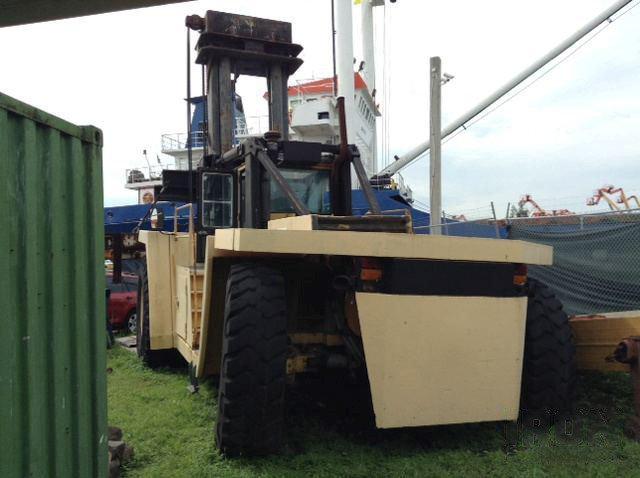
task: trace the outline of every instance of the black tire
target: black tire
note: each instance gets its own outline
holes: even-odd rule
[[[547,286],[534,279],[528,279],[528,299],[521,401],[522,416],[526,425],[534,427],[545,427],[564,420],[571,413],[575,390],[576,377],[575,358],[575,348],[572,331],[567,315],[564,311],[560,302]]]
[[[281,271],[260,263],[242,263],[231,266],[227,282],[222,345],[222,356],[219,389],[217,427],[216,434],[218,447],[226,456],[259,455],[277,452],[282,444],[287,341],[285,293],[284,280]]]
[[[148,277],[146,267],[142,267],[138,279],[138,287],[136,317],[137,321],[136,326],[136,349],[138,357],[149,367],[157,367],[172,364],[170,353],[173,350],[151,350],[150,342],[149,321],[149,290]]]

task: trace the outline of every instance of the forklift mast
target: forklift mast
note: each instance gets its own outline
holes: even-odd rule
[[[355,172],[369,202],[371,213],[380,216],[380,209],[361,162],[357,148],[346,143],[346,127],[343,98],[339,98],[341,145],[288,141],[289,119],[287,89],[288,78],[303,64],[298,55],[303,48],[293,42],[290,23],[208,10],[204,18],[193,14],[186,19],[186,26],[200,33],[196,46],[196,62],[206,68],[207,135],[207,153],[195,171],[163,171],[163,192],[158,196],[164,200],[187,200],[191,197],[197,198],[197,231],[200,244],[204,244],[203,238],[221,228],[266,228],[270,219],[290,215],[326,215],[351,217],[351,171]],[[269,131],[262,137],[248,137],[237,144],[234,135],[234,103],[236,80],[243,75],[266,78],[269,107]],[[353,219],[348,228],[355,227]]]
[[[187,18],[187,26],[200,32],[196,47],[197,52],[196,63],[206,66],[208,128],[207,135],[211,151],[219,156],[231,149],[234,141],[233,118],[233,101],[235,90],[235,80],[242,75],[253,76],[266,78],[269,107],[269,129],[280,134],[282,140],[288,140],[288,113],[287,90],[288,79],[304,62],[296,56],[303,50],[300,45],[292,43],[292,29],[289,23],[208,10],[204,18],[195,15]]]

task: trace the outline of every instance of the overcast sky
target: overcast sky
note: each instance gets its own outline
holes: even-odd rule
[[[330,0],[220,0],[201,1],[25,26],[0,29],[0,91],[78,124],[92,124],[104,130],[104,193],[106,206],[135,203],[135,194],[124,189],[125,168],[145,165],[141,150],[148,149],[151,160],[159,153],[162,133],[185,132],[185,16],[213,9],[293,22],[294,41],[303,45],[304,64],[292,81],[331,75]],[[607,183],[624,187],[628,193],[640,193],[640,8],[636,8],[609,26],[590,43],[514,99],[443,146],[443,208],[448,212],[487,216],[492,199],[503,216],[508,202],[517,202],[521,194],[530,193],[545,207],[586,211],[585,199],[596,188]],[[444,70],[456,77],[443,88],[443,125],[461,114],[611,4],[614,0],[512,1],[505,0],[428,2],[423,0],[399,0],[376,12],[378,100],[387,85],[391,101],[380,106],[387,118],[389,155],[401,154],[428,137],[428,57],[441,55]],[[246,81],[238,86],[249,115],[266,114],[262,82]],[[427,178],[428,162],[423,158],[402,173],[420,201],[428,203]],[[353,8],[357,35],[358,7]],[[360,47],[356,40],[355,53],[360,61]],[[388,40],[383,42],[383,22]],[[387,60],[383,69],[383,49]]]

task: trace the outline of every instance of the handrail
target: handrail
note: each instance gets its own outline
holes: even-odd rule
[[[191,261],[194,268],[196,264],[196,245],[194,229],[193,212],[193,203],[189,203],[181,206],[177,206],[174,211],[174,228],[173,232],[175,240],[180,236],[178,229],[178,224],[179,212],[185,209],[189,209],[189,216],[188,229],[187,233],[182,235],[182,237],[189,237],[192,243],[191,252]]]
[[[190,203],[180,206],[175,207],[174,214],[174,228],[173,233],[177,235],[178,231],[178,224],[179,212],[183,210],[188,208],[189,210],[188,234],[193,234],[193,205],[194,204]]]

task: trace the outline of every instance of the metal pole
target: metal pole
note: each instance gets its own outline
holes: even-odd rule
[[[441,61],[440,57],[430,57],[430,138],[432,146],[430,158],[430,183],[429,187],[430,195],[430,225],[432,226],[430,233],[434,235],[441,235],[441,218],[433,215],[433,211],[441,211],[441,101]]]
[[[204,120],[203,125],[201,131],[201,139],[203,150],[203,158],[208,155],[208,114],[207,102],[206,93],[206,70],[204,65],[202,65],[201,70],[202,104],[203,102]]]
[[[478,104],[451,123],[442,131],[442,138],[445,138],[490,106],[541,68],[564,52],[594,29],[612,16],[633,0],[619,0],[572,35],[537,61],[532,64]],[[378,176],[395,174],[430,149],[429,141],[419,144],[386,168],[379,172]]]
[[[187,65],[187,69],[186,73],[187,79],[187,145],[188,167],[188,177],[189,199],[189,204],[193,203],[193,181],[192,174],[193,168],[192,159],[191,110],[191,68],[190,59],[191,53],[190,48],[190,29],[187,25],[187,59],[186,57]]]
[[[506,219],[510,218],[509,217],[509,216],[511,205],[510,201],[507,205],[506,213],[505,218]]]
[[[338,95],[337,77],[336,54],[336,38],[335,15],[335,8],[334,4],[335,0],[331,0],[331,16],[332,38],[332,48],[333,82],[333,94],[336,98]]]

